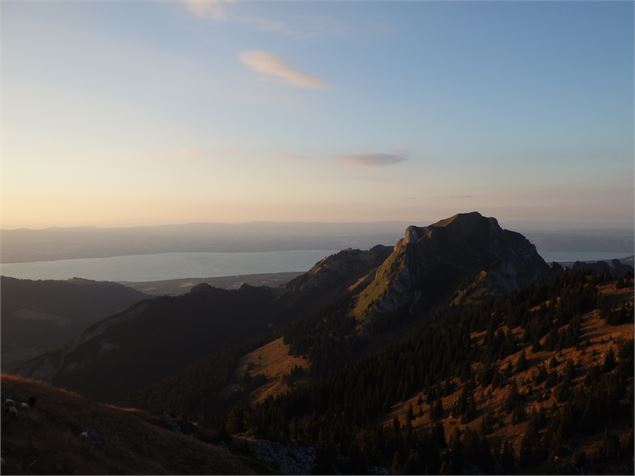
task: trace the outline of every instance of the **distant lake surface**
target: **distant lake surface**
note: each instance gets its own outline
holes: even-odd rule
[[[211,277],[296,271],[305,271],[322,258],[338,251],[336,250],[295,250],[289,251],[254,252],[182,252],[123,256],[100,258],[86,258],[17,263],[0,264],[0,274],[17,278],[34,279],[67,279],[78,277],[95,280],[120,281],[148,281],[204,277]],[[575,261],[590,261],[628,257],[633,252],[585,252],[564,251],[540,253],[546,261],[570,262]]]
[[[0,274],[17,278],[30,279],[69,279],[75,277],[97,280],[118,281],[147,281],[202,277],[213,277],[237,275],[297,271],[305,271],[321,259],[338,251],[332,250],[295,250],[289,251],[254,252],[184,252],[123,256],[100,258],[85,258],[48,261],[0,264]]]

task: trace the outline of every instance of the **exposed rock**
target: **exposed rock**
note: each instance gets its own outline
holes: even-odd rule
[[[290,444],[282,444],[266,440],[261,440],[253,438],[232,437],[232,446],[248,454],[257,460],[262,462],[278,470],[283,474],[312,474],[315,465],[316,453],[315,447],[310,445]]]
[[[358,279],[379,266],[389,255],[393,248],[388,246],[378,245],[368,250],[346,249],[322,259],[307,272],[292,280],[286,285],[286,289],[292,293],[313,294],[320,294],[327,295],[353,283]]]
[[[465,298],[476,293],[501,293],[522,287],[544,278],[553,272],[538,254],[534,246],[520,234],[502,229],[495,218],[482,217],[477,211],[453,216],[426,227],[409,226],[406,230],[404,236],[397,244],[393,252],[378,269],[373,280],[357,296],[353,313],[359,321],[404,310],[413,312],[419,304],[430,304],[444,297],[449,297],[458,292]]]

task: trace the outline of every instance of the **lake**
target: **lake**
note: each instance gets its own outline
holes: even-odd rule
[[[66,279],[77,277],[95,280],[118,281],[147,281],[201,277],[214,277],[235,275],[300,271],[307,270],[322,258],[336,252],[332,250],[295,250],[289,251],[254,252],[183,252],[121,256],[101,258],[83,258],[48,261],[0,264],[0,274],[17,278],[32,279]]]
[[[291,251],[250,252],[183,252],[137,255],[97,258],[83,258],[48,261],[0,264],[0,274],[17,278],[36,279],[66,279],[77,277],[96,280],[119,281],[147,281],[204,277],[213,277],[265,273],[270,273],[308,270],[311,266],[324,257],[337,252],[337,250],[295,250]],[[632,252],[580,252],[565,251],[561,252],[542,252],[545,261],[559,261],[564,262],[621,258],[632,255]]]

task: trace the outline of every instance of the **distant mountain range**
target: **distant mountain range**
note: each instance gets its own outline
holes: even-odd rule
[[[234,224],[210,223],[120,228],[90,228],[92,227],[0,230],[0,254],[3,263],[101,257],[172,252],[207,252],[270,251],[359,248],[366,249],[378,244],[392,244],[401,236],[408,222],[389,222],[361,223],[255,223]],[[525,230],[529,239],[536,244],[540,252],[560,252],[564,250],[571,252],[615,252],[617,257],[626,250],[634,250],[633,229],[612,230],[549,231]]]
[[[121,228],[53,228],[38,230],[23,229],[0,230],[0,254],[4,263],[115,256],[175,252],[229,252],[306,250],[319,249],[368,248],[378,243],[393,243],[404,228],[406,223],[391,222],[363,223],[263,223],[232,224],[212,223]]]
[[[154,296],[175,295],[179,295],[187,293],[195,286],[202,283],[206,283],[213,287],[224,289],[238,289],[244,284],[255,286],[280,287],[284,285],[292,279],[302,274],[301,272],[281,272],[277,273],[254,274],[214,277],[199,278],[193,277],[189,278],[139,282],[123,281],[119,283],[146,294]]]

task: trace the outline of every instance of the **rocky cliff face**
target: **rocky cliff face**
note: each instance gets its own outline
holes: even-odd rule
[[[393,247],[389,246],[377,245],[369,250],[347,249],[326,257],[318,262],[307,272],[290,281],[285,287],[289,294],[301,296],[305,299],[326,298],[355,284],[374,271],[392,252]]]
[[[378,269],[373,280],[356,296],[353,314],[359,320],[405,310],[411,312],[419,305],[431,304],[444,297],[449,298],[455,295],[461,299],[480,293],[504,293],[542,279],[552,272],[531,243],[520,234],[502,229],[495,218],[484,217],[476,212],[455,215],[426,227],[409,226],[406,230],[404,236],[397,244],[393,252]]]

